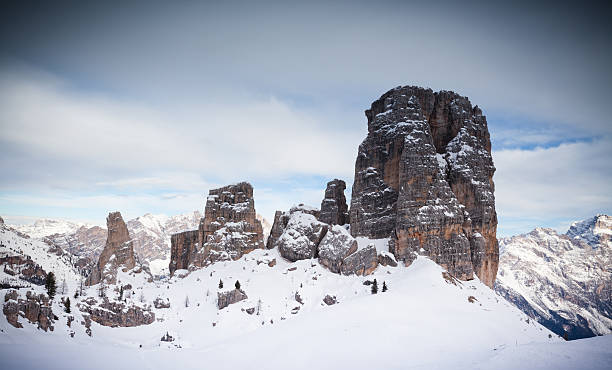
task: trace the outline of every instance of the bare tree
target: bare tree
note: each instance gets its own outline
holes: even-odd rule
[[[61,294],[64,295],[65,295],[67,290],[67,286],[65,276],[64,276],[62,281],[61,290]]]
[[[144,303],[146,301],[145,296],[143,291],[141,290],[139,299],[140,301],[140,302]]]

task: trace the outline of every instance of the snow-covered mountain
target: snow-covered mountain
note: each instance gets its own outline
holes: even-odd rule
[[[33,238],[41,238],[55,234],[72,234],[82,227],[86,227],[88,228],[92,226],[85,223],[59,219],[50,219],[44,218],[35,220],[32,224],[10,225],[9,226]]]
[[[586,220],[573,222],[566,235],[574,239],[583,241],[595,248],[602,246],[612,248],[612,217],[600,214]]]
[[[191,229],[197,229],[202,214],[198,211],[172,216],[147,214],[128,221],[127,226],[134,243],[135,252],[141,261],[149,264],[153,274],[166,274],[170,257],[170,236],[175,233]],[[89,262],[95,261],[105,246],[107,232],[106,228],[59,220],[41,219],[30,225],[17,225],[12,227],[34,238],[41,238],[60,247],[76,256]]]
[[[194,212],[172,216],[146,214],[136,218],[127,222],[127,226],[131,237],[134,242],[134,250],[141,261],[149,263],[153,274],[159,275],[168,273],[168,265],[170,261],[170,235],[180,232],[193,229],[197,229],[202,215],[198,210]]]
[[[581,338],[612,333],[612,246],[609,239],[612,234],[612,217],[604,215],[599,215],[587,220],[573,223],[568,232],[561,235],[552,229],[538,228],[527,234],[500,239],[500,261],[495,290],[523,311],[559,335],[567,335],[569,339]]]

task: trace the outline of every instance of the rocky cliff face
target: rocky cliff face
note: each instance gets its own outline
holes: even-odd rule
[[[501,257],[495,290],[520,309],[560,336],[568,335],[569,340],[612,333],[612,255],[612,246],[606,239],[612,232],[612,217],[600,215],[593,218],[573,224],[567,234],[559,234],[552,229],[538,228],[527,234],[500,239]]]
[[[407,86],[394,89],[386,93],[366,111],[368,122],[368,135],[359,148],[355,169],[355,178],[352,191],[350,222],[352,235],[377,239],[390,237],[390,250],[397,259],[411,264],[417,254],[425,254],[459,278],[469,281],[475,273],[487,285],[492,286],[496,276],[499,256],[496,235],[497,218],[495,213],[493,174],[495,170],[490,153],[491,145],[485,117],[477,106],[473,107],[468,99],[450,91],[433,92],[429,89]]]
[[[119,212],[111,212],[107,218],[107,224],[108,234],[105,247],[91,273],[87,279],[86,285],[93,285],[97,284],[103,279],[110,283],[115,283],[116,274],[119,267],[124,271],[134,268],[136,263],[134,253],[133,244],[126,225]]]
[[[321,209],[319,217],[319,221],[332,225],[343,225],[349,223],[349,217],[348,208],[344,192],[346,185],[343,180],[335,179],[327,183],[324,199],[321,203]]]
[[[171,240],[171,260],[169,268],[171,273],[180,268],[201,267],[218,261],[239,259],[243,255],[257,248],[264,248],[262,227],[260,222],[256,217],[252,187],[249,183],[244,182],[211,190],[207,199],[204,218],[200,222],[196,237],[196,231],[186,232],[173,236]]]

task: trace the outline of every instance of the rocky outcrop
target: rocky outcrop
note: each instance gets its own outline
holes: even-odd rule
[[[378,267],[378,260],[377,251],[374,245],[368,245],[368,246],[352,254],[345,258],[342,264],[341,271],[342,275],[350,275],[352,274],[365,276],[370,274]]]
[[[277,247],[281,256],[292,262],[299,260],[317,258],[320,263],[331,271],[336,273],[366,275],[372,273],[378,265],[377,249],[372,245],[358,251],[358,241],[352,237],[345,227],[338,225],[330,225],[317,220],[318,210],[299,204],[301,205],[293,207],[287,212],[277,212],[271,234],[269,238],[269,248]]]
[[[0,257],[0,265],[3,269],[3,271],[7,274],[37,285],[43,285],[47,275],[43,268],[30,259],[30,257],[25,257],[17,255],[12,256]]]
[[[31,291],[26,292],[26,299],[20,299],[18,291],[13,290],[5,294],[5,302],[3,308],[3,312],[10,324],[17,328],[23,328],[22,324],[18,321],[19,317],[26,318],[31,324],[36,324],[38,328],[45,331],[49,330],[53,331],[54,327],[53,324],[57,317],[53,314],[49,299],[46,295],[42,294],[37,295]]]
[[[344,192],[346,185],[343,180],[335,179],[327,183],[327,185],[324,198],[321,203],[321,209],[319,217],[318,216],[319,221],[332,225],[343,225],[349,223],[349,217],[348,208]]]
[[[195,255],[196,255],[199,237],[199,230],[191,230],[171,235],[171,260],[169,265],[169,269],[171,273],[179,269],[188,269],[191,262],[195,260]]]
[[[469,281],[475,273],[487,285],[492,286],[496,276],[499,256],[496,235],[497,218],[495,208],[492,177],[495,170],[490,153],[491,147],[486,119],[478,107],[473,107],[468,99],[450,91],[433,92],[429,89],[408,86],[395,88],[381,96],[366,112],[368,123],[368,135],[359,148],[356,162],[350,214],[351,232],[353,236],[362,236],[374,239],[390,238],[389,249],[397,259],[410,264],[418,254],[425,254],[459,278]]]
[[[153,301],[155,309],[165,309],[170,308],[170,302],[168,298],[164,298],[158,297]]]
[[[230,291],[217,293],[218,297],[217,304],[218,309],[220,310],[230,305],[249,298],[244,291],[239,289],[235,289]]]
[[[101,325],[111,327],[133,327],[143,325],[147,325],[153,323],[155,319],[155,314],[148,309],[134,305],[128,305],[124,302],[110,301],[105,297],[100,303],[92,297],[90,297],[77,304],[80,311],[88,315],[89,318]]]
[[[319,263],[326,267],[331,271],[337,273],[341,272],[342,265],[346,257],[357,251],[358,246],[357,242],[344,227],[335,225],[329,229],[329,230],[319,245],[318,257]]]
[[[268,240],[270,248],[278,247],[279,253],[286,259],[293,262],[298,260],[314,258],[317,257],[318,247],[327,232],[329,225],[317,220],[319,214],[318,210],[300,204],[299,206],[292,207],[289,211],[281,214],[277,213],[274,224],[272,228],[272,233]],[[279,231],[280,235],[276,236]]]
[[[117,270],[121,268],[124,272],[134,268],[136,263],[134,253],[133,244],[126,225],[120,213],[121,212],[111,212],[107,218],[107,226],[108,234],[104,250],[101,253],[97,264],[93,267],[92,271],[86,281],[86,285],[93,285],[97,284],[103,279],[108,283],[116,283],[116,278]]]
[[[256,217],[252,187],[247,181],[211,190],[207,199],[204,216],[197,231],[188,231],[172,237],[171,242],[171,261],[169,267],[171,273],[180,268],[198,268],[218,261],[231,260],[236,260],[255,249],[264,248],[262,227],[260,222]]]

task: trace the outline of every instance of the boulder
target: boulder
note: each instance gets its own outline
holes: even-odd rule
[[[335,179],[327,183],[327,185],[324,198],[321,203],[321,209],[319,217],[318,216],[319,221],[332,225],[343,225],[349,223],[349,217],[348,208],[344,192],[346,185],[343,180]]]
[[[410,264],[419,253],[427,255],[463,281],[471,279],[474,273],[487,285],[492,286],[497,272],[499,254],[496,236],[497,219],[493,194],[494,188],[492,177],[495,170],[491,155],[491,144],[485,116],[477,106],[473,107],[468,99],[450,91],[437,92],[413,86],[397,87],[382,95],[366,112],[368,123],[368,135],[359,148],[355,166],[355,177],[352,190],[350,215],[351,235],[375,239],[391,237],[390,250],[398,260]]]
[[[217,293],[218,297],[217,304],[218,309],[220,310],[230,305],[249,298],[244,291],[239,289],[235,289],[225,292],[221,292]]]
[[[378,255],[378,263],[381,265],[386,266],[397,267],[397,262],[393,254],[383,251]]]
[[[344,259],[349,255],[357,251],[358,246],[357,242],[344,227],[337,225],[333,225],[329,230],[320,243],[318,249],[318,259],[320,264],[326,267],[331,271],[336,273],[340,273]]]
[[[286,259],[293,262],[299,260],[308,259],[317,257],[319,244],[327,232],[329,226],[317,220],[315,215],[308,209],[303,206],[294,207],[285,215],[281,218],[287,217],[288,221],[279,238],[275,241],[274,246],[278,247],[279,253]]]
[[[170,308],[170,302],[168,298],[162,299],[164,298],[158,297],[153,301],[153,303],[155,308],[158,309],[165,309]]]
[[[342,275],[350,275],[352,274],[364,276],[370,274],[377,268],[378,264],[377,251],[374,245],[368,245],[368,246],[352,254],[345,258],[342,264],[341,271]]]
[[[324,303],[329,306],[337,303],[336,297],[334,296],[326,295],[323,300]]]

